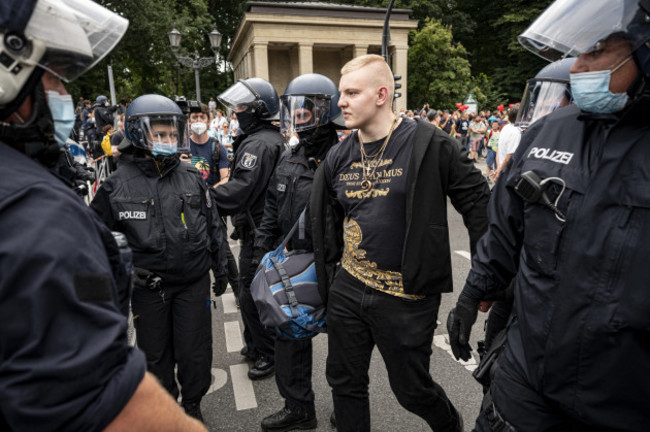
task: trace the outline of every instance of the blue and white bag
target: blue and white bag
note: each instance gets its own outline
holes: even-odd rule
[[[312,337],[319,333],[326,332],[325,325],[326,308],[319,293],[313,254],[302,251],[292,251],[287,253],[284,246],[296,230],[292,229],[279,247],[265,255],[261,261],[255,276],[251,284],[251,293],[257,307],[261,321],[265,326],[275,328],[277,332],[286,337],[294,339],[302,339]]]

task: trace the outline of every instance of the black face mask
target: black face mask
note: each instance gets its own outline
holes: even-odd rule
[[[298,132],[300,143],[304,147],[306,157],[324,157],[328,150],[338,139],[335,131],[329,124],[325,126]]]
[[[237,113],[237,119],[239,123],[239,126],[244,133],[248,133],[254,129],[259,125],[259,120],[257,116],[253,113],[249,111],[246,111]]]

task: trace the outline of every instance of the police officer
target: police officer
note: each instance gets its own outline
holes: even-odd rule
[[[236,112],[242,134],[238,135],[232,146],[235,153],[229,181],[212,189],[214,200],[222,214],[233,215],[232,221],[241,242],[239,261],[240,282],[239,287],[239,298],[245,329],[244,334],[245,346],[241,353],[256,362],[247,375],[251,379],[259,379],[271,375],[274,370],[274,333],[261,324],[258,312],[250,294],[250,286],[256,268],[251,264],[253,251],[254,231],[262,219],[267,186],[276,163],[284,147],[284,140],[277,127],[271,124],[271,120],[277,120],[279,109],[279,99],[276,91],[270,83],[260,78],[250,78],[245,80],[240,80],[218,96],[218,100],[230,110]]]
[[[164,387],[177,399],[179,392],[174,371],[177,366],[183,406],[187,413],[201,420],[200,402],[211,383],[212,350],[209,269],[213,269],[216,278],[215,291],[221,293],[226,285],[225,258],[222,249],[225,239],[217,212],[203,179],[195,167],[180,162],[177,152],[188,141],[183,138],[185,116],[176,103],[161,95],[145,95],[137,98],[126,108],[125,133],[131,145],[121,151],[132,153],[134,157],[106,180],[97,192],[91,206],[110,228],[124,233],[133,251],[133,262],[137,270],[132,302],[138,345],[146,353],[148,369],[160,379]]]
[[[144,355],[127,345],[126,319],[120,310],[128,297],[123,271],[120,267],[118,246],[107,228],[50,168],[57,163],[74,120],[73,104],[62,82],[74,79],[104,57],[125,33],[128,21],[89,0],[40,0],[31,2],[5,0],[0,9],[0,89],[0,170],[2,177],[0,184],[0,328],[0,430],[180,430],[205,430],[199,422],[184,415],[176,403],[145,370]],[[96,38],[107,43],[90,44]]]
[[[550,59],[565,55],[578,56],[570,71],[571,90],[576,104],[553,112],[529,127],[504,177],[497,184],[489,207],[490,229],[479,243],[469,276],[447,323],[452,348],[457,358],[470,358],[469,335],[479,300],[492,298],[514,276],[514,311],[508,327],[507,342],[490,389],[493,402],[486,407],[476,423],[477,430],[542,431],[550,430],[597,431],[646,431],[650,420],[647,402],[650,398],[650,343],[650,294],[647,288],[647,260],[650,253],[650,184],[650,125],[647,120],[650,113],[650,1],[631,0],[581,2],[572,0],[555,2],[519,37],[524,47]]]
[[[103,130],[106,125],[113,125],[113,115],[120,105],[111,106],[107,97],[103,95],[99,95],[96,99],[95,103],[93,106],[93,113],[95,121],[95,130],[97,139],[101,142],[105,134]]]
[[[573,57],[568,57],[554,62],[542,68],[532,79],[528,80],[515,122],[515,126],[524,131],[533,123],[556,109],[569,105],[573,100],[570,89],[570,69],[577,60]]]
[[[333,145],[339,142],[335,127],[342,126],[341,109],[337,106],[339,95],[336,85],[327,77],[317,74],[304,74],[290,82],[281,98],[281,133],[298,134],[300,142],[282,154],[268,187],[263,219],[255,234],[254,262],[258,262],[265,253],[276,248],[281,240],[286,236],[299,218],[308,203],[315,170]],[[314,429],[317,425],[314,403],[314,393],[311,385],[312,363],[312,339],[290,339],[278,334],[275,341],[276,381],[279,392],[285,399],[285,408],[263,419],[261,425],[263,431],[287,431],[297,429]],[[305,222],[286,246],[291,250],[313,251],[309,223]],[[309,221],[306,211],[303,220]]]

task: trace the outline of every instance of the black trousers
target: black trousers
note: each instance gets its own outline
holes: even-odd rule
[[[286,407],[293,411],[315,413],[314,398],[314,393],[312,389],[312,338],[298,340],[290,339],[277,335],[275,345],[276,379],[276,384],[281,395],[285,400]]]
[[[368,372],[372,350],[376,344],[385,362],[391,387],[398,401],[403,407],[424,419],[435,432],[457,431],[458,414],[442,388],[434,382],[429,372],[432,342],[441,295],[433,295],[419,301],[411,301],[380,292],[363,284],[344,270],[340,270],[330,290],[328,301],[327,319],[329,352],[326,369],[326,377],[332,389],[338,432],[370,432],[370,416],[368,392],[369,379]]]
[[[155,375],[174,398],[178,397],[179,391],[174,374],[174,366],[178,368],[178,381],[181,386],[182,399],[185,403],[199,401],[209,388],[211,381],[212,347],[210,299],[210,282],[209,273],[200,279],[187,285],[171,285],[163,282],[161,291],[152,291],[145,288],[135,288],[132,297],[132,306],[138,346],[146,354],[148,370]]]
[[[240,309],[245,328],[244,331],[244,340],[250,352],[256,353],[270,361],[274,361],[275,333],[273,329],[268,329],[262,325],[259,317],[259,313],[250,292],[250,286],[255,274],[256,268],[251,264],[253,252],[253,246],[254,238],[252,234],[248,233],[243,233],[239,235],[242,242],[239,258],[239,295]]]

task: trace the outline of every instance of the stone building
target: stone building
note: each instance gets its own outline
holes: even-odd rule
[[[328,77],[338,84],[341,67],[352,58],[369,53],[381,55],[382,32],[386,12],[385,8],[366,7],[318,2],[268,2],[248,1],[245,13],[234,38],[228,58],[233,66],[235,79],[258,77],[266,79],[273,84],[280,95],[293,78],[304,73],[319,73]],[[398,110],[407,107],[406,90],[408,81],[407,68],[408,33],[417,27],[417,20],[409,19],[410,9],[392,9],[390,21],[391,42],[388,49],[389,61],[394,74],[401,75],[402,97],[396,99],[394,108]]]

